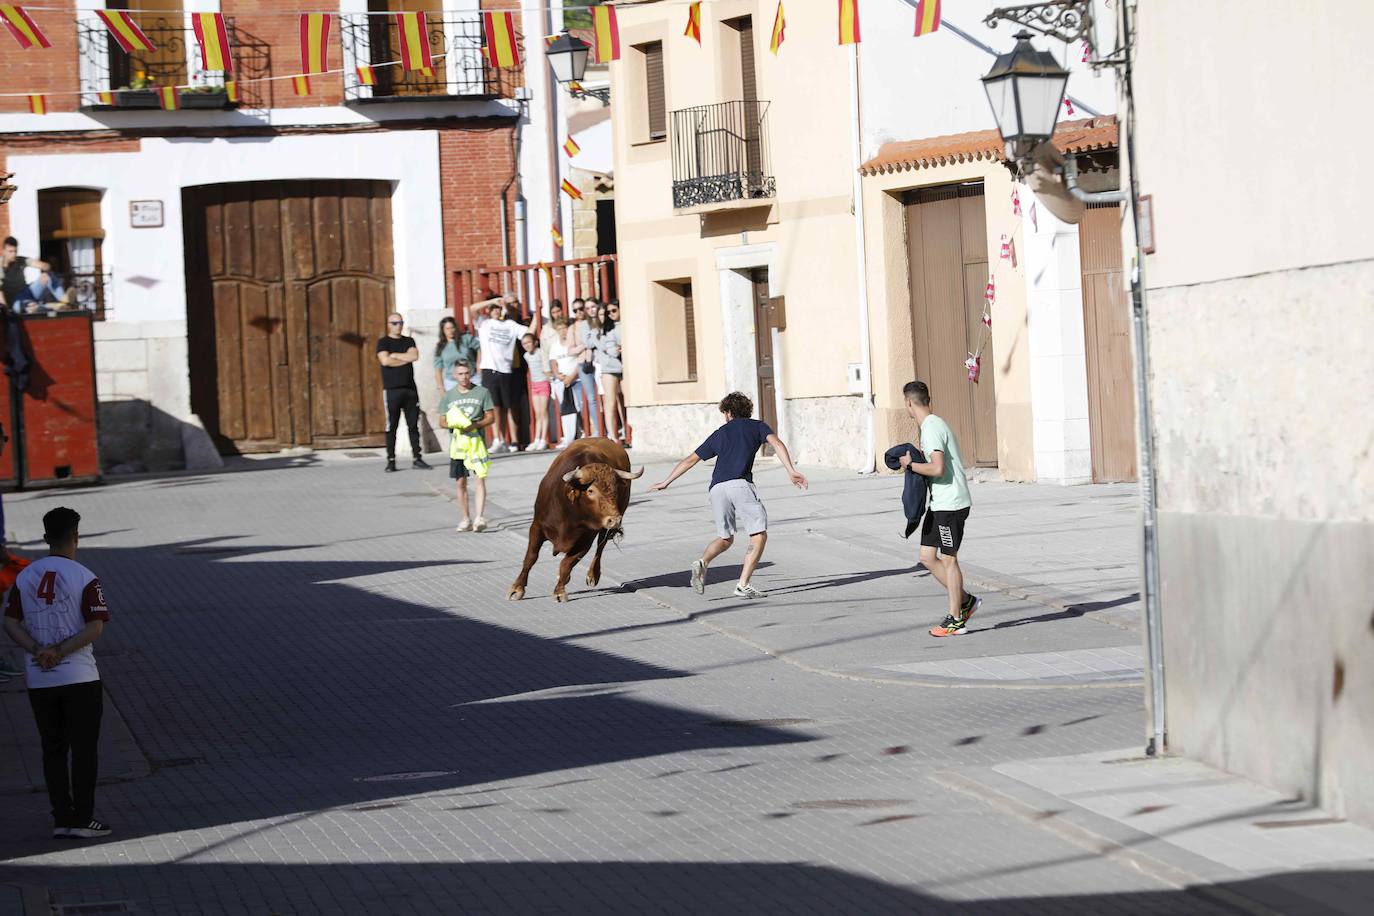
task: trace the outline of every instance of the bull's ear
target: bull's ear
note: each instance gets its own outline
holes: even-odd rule
[[[642,477],[645,472],[645,468],[641,467],[637,472],[630,472],[617,469],[613,469],[618,477],[624,480],[633,480]]]

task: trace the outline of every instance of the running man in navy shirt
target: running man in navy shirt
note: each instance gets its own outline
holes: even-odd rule
[[[804,491],[808,486],[807,478],[794,466],[787,447],[766,423],[752,418],[753,402],[741,392],[732,392],[720,402],[719,408],[726,420],[696,451],[680,461],[665,480],[650,487],[650,491],[662,491],[701,460],[716,459],[709,490],[718,536],[708,544],[701,558],[692,563],[690,584],[699,594],[704,593],[706,571],[709,563],[732,545],[736,531],[742,527],[749,535],[749,546],[734,596],[748,599],[767,597],[750,583],[760,560],[767,541],[767,513],[753,484],[753,462],[760,447],[766,443],[773,447],[794,485]]]

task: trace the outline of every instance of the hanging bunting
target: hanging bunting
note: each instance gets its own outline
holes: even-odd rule
[[[567,179],[563,179],[561,183],[561,190],[575,200],[580,200],[583,196],[582,192]]]
[[[306,13],[299,16],[299,32],[301,56],[301,72],[305,74],[324,73],[329,71],[329,44],[332,15],[323,13]]]
[[[575,80],[570,80],[567,85],[570,93],[579,94],[583,93],[585,91],[580,83]]]
[[[43,115],[48,113],[47,107],[46,96],[41,94],[32,94],[27,97],[30,111],[32,114]]]
[[[689,4],[687,25],[683,36],[694,39],[700,46],[701,42],[701,2],[693,2]]]
[[[0,5],[0,16],[5,20],[5,25],[18,43],[21,49],[28,49],[36,46],[45,49],[51,47],[51,43],[30,16],[22,7],[11,5]]]
[[[485,43],[485,55],[491,67],[504,69],[519,68],[522,64],[516,40],[516,31],[513,12],[485,12],[483,16]]]
[[[180,109],[180,98],[176,87],[173,86],[157,87],[159,107],[164,110],[174,111]]]
[[[98,91],[97,96],[98,102],[103,105],[111,106],[115,104],[114,93],[111,91]]]
[[[573,137],[569,136],[563,145],[563,149],[569,158],[575,157],[580,151],[580,146]]]
[[[964,364],[967,371],[967,379],[975,383],[978,383],[981,370],[981,357],[977,355],[970,353]]]
[[[96,10],[96,15],[103,21],[112,37],[126,53],[153,51],[155,47],[134,19],[131,13],[117,10]]]
[[[1065,112],[1066,116],[1072,117],[1076,114],[1074,106],[1071,100],[1067,96],[1064,100]]]
[[[192,17],[194,32],[201,49],[202,68],[206,70],[221,71],[227,73],[232,71],[229,41],[223,15],[218,13],[193,13]]]
[[[838,0],[839,20],[839,45],[854,44],[861,42],[861,34],[858,7],[858,0]]]
[[[400,12],[395,14],[395,18],[399,38],[401,63],[404,70],[422,70],[433,66],[425,13],[421,12]]]
[[[1011,250],[1009,238],[1006,234],[1002,234],[1000,238],[1000,258],[1003,260],[1010,260],[1011,256]]]
[[[1022,216],[1022,211],[1018,187],[1014,185],[1011,194],[1011,201],[1014,216]]]
[[[299,97],[309,96],[311,93],[311,84],[308,75],[296,75],[292,77],[294,94]]]
[[[941,7],[940,0],[919,0],[916,11],[915,37],[920,37],[934,32],[939,29],[941,21]]]
[[[1017,266],[1017,259],[1015,242],[1014,237],[1007,242],[1008,258],[1013,269]]]
[[[1091,44],[1086,40],[1082,42],[1081,57],[1081,62],[1086,63],[1090,62],[1091,56]]]
[[[540,261],[537,265],[545,277],[551,287],[553,283],[553,272],[551,267],[544,261]]]
[[[995,276],[990,275],[985,288],[985,301],[990,308],[995,302],[996,291],[995,290]]]
[[[1034,230],[1038,232],[1038,220],[1036,203],[1033,201],[1029,209],[1029,216]]]
[[[224,87],[227,99],[232,104],[237,104],[239,101],[237,82],[232,80],[228,80],[224,83]]]
[[[558,227],[556,226],[551,227],[551,236],[556,247],[561,251],[564,244],[564,239]]]
[[[989,312],[985,311],[983,314],[982,319],[983,324],[991,330],[992,324],[992,318]]]
[[[369,86],[374,86],[376,83],[376,78],[374,68],[370,66],[358,66],[356,70],[358,81],[360,85]]]
[[[597,63],[606,63],[620,58],[620,40],[616,9],[612,6],[603,6],[592,7],[595,57]]]
[[[781,45],[785,40],[785,30],[786,24],[784,11],[782,2],[779,1],[776,12],[770,40],[770,53],[777,55]]]

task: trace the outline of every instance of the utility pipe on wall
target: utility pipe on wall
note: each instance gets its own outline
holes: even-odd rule
[[[876,467],[875,434],[875,413],[867,271],[865,216],[861,170],[862,158],[861,110],[859,74],[858,44],[851,44],[849,52],[849,74],[850,80],[852,167],[852,188],[859,298],[861,362],[864,388],[865,433],[865,449],[859,473],[872,473]]]

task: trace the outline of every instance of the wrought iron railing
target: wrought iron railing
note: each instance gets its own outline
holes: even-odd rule
[[[104,320],[112,306],[110,297],[113,287],[111,272],[107,271],[94,272],[72,273],[67,278],[67,288],[71,294],[71,303],[74,307],[90,311],[96,320]]]
[[[493,69],[484,58],[482,21],[479,15],[428,15],[427,25],[434,64],[429,72],[402,69],[397,26],[393,17],[343,14],[340,18],[345,61],[344,94],[346,102],[386,101],[460,97],[477,98],[512,98],[523,83],[523,69]],[[375,85],[363,85],[356,67],[373,66]],[[517,36],[517,45],[524,46]]]
[[[671,137],[673,172],[673,207],[679,209],[742,200],[765,200],[776,196],[776,183],[771,171],[767,130],[768,101],[741,100],[694,107],[671,112]]]
[[[225,91],[225,72],[202,70],[194,32],[181,18],[170,19],[145,12],[138,15],[140,26],[155,48],[151,51],[125,52],[99,20],[92,17],[78,19],[77,30],[82,102],[85,107],[112,107],[99,101],[98,92],[112,91],[113,108],[159,108],[157,88],[167,86],[189,87],[179,93],[182,108],[232,108]],[[237,28],[231,17],[226,22],[240,107],[263,108],[260,84],[251,81],[271,74],[270,45]]]

